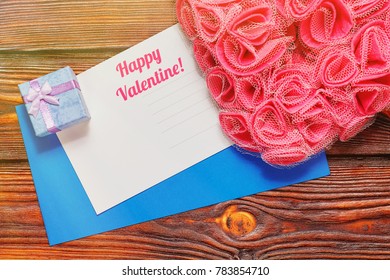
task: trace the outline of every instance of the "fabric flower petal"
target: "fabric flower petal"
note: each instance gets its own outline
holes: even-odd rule
[[[196,38],[198,36],[198,32],[196,26],[196,22],[191,4],[189,4],[193,1],[187,0],[177,0],[176,5],[176,14],[183,30],[188,37],[188,38],[192,40]]]
[[[321,1],[322,0],[286,0],[286,9],[293,18],[298,19],[303,19],[313,12],[318,6]]]
[[[371,117],[371,118],[356,116],[354,116],[346,126],[341,128],[341,133],[340,131],[339,137],[340,141],[345,142],[349,140],[355,136],[360,132],[369,126],[373,123],[375,119]]]
[[[245,109],[249,111],[253,111],[258,106],[264,102],[267,98],[266,94],[265,83],[261,78],[257,77],[245,77],[236,80],[235,87],[236,94],[240,102]]]
[[[317,49],[330,44],[337,40],[345,38],[351,30],[353,26],[353,19],[345,3],[341,0],[323,0],[315,11],[307,18],[301,22],[300,29],[301,38],[304,43],[310,47]]]
[[[310,153],[304,146],[292,146],[294,147],[279,148],[266,150],[266,151],[262,153],[262,159],[270,164],[278,166],[291,166],[304,161],[307,160]]]
[[[248,76],[259,72],[269,67],[283,56],[287,48],[287,44],[290,40],[290,38],[281,38],[268,41],[259,49],[249,43],[241,41],[237,38],[231,35],[221,36],[216,45],[216,54],[219,61],[223,67],[234,74],[242,76]]]
[[[267,40],[270,37],[273,25],[275,24],[273,18],[273,12],[271,8],[267,5],[260,5],[245,11],[237,16],[228,28],[230,32],[236,36],[248,41],[252,44],[256,46],[263,45]]]
[[[292,127],[290,122],[282,112],[274,101],[271,100],[266,103],[258,108],[256,112],[252,116],[251,120],[251,124],[254,139],[260,146],[265,147],[271,148],[277,146],[287,146],[293,143],[300,142],[302,139],[297,131]]]
[[[372,116],[380,112],[386,108],[390,102],[390,89],[386,90],[380,87],[358,87],[352,91],[354,99],[355,106],[358,112],[363,116]]]
[[[202,71],[202,72],[206,72],[210,69],[218,65],[211,50],[211,48],[208,44],[198,38],[194,40],[193,45],[194,51],[194,55],[198,65]]]
[[[336,49],[332,48],[326,50],[321,53],[317,62],[316,70],[315,72],[323,84],[328,87],[342,87],[352,83],[353,80],[359,75],[359,71],[356,60],[354,58],[347,49]]]
[[[316,91],[312,84],[311,85],[307,71],[303,68],[293,66],[279,69],[275,73],[271,81],[272,86],[271,87],[274,93],[275,99],[289,114],[294,114],[303,107],[313,98]]]
[[[236,94],[234,88],[234,79],[225,71],[221,67],[216,67],[211,70],[207,73],[206,80],[209,90],[214,99],[218,104],[222,108],[226,109],[230,109],[235,108],[236,98]]]
[[[210,5],[198,2],[194,2],[193,8],[194,10],[194,15],[196,19],[196,24],[198,33],[202,39],[208,42],[214,42],[218,37],[223,30],[224,24],[225,24],[222,20],[224,14],[223,10],[218,7],[214,5]]]
[[[248,126],[247,117],[248,116],[239,112],[224,112],[222,111],[219,116],[221,127],[225,134],[235,143],[240,147],[247,149],[250,151],[254,151],[258,152],[259,149],[253,139],[250,131]]]
[[[386,32],[385,21],[377,20],[364,25],[354,36],[351,42],[351,47],[356,59],[361,65],[363,74],[367,75],[384,73],[390,71],[390,51],[388,47],[390,44],[390,39]]]
[[[358,1],[350,1],[352,2],[350,5],[354,14],[355,18],[359,21],[370,19],[370,18],[378,16],[388,11],[390,5],[390,1],[386,0],[362,0]]]

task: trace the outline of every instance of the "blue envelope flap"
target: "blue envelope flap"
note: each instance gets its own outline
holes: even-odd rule
[[[234,147],[230,147],[172,177],[107,211],[99,215],[96,214],[61,144],[56,135],[51,135],[44,138],[37,138],[29,121],[25,107],[21,105],[16,108],[38,198],[50,245],[54,245],[99,233],[167,216],[245,196],[325,176],[330,174],[325,154],[323,153],[302,164],[290,169],[279,169],[268,165],[259,158],[238,152]]]

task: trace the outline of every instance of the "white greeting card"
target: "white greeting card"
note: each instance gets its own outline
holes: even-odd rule
[[[205,82],[196,65],[190,46],[181,32],[180,26],[176,25],[92,68],[78,75],[78,79],[86,102],[92,118],[90,122],[62,131],[58,136],[95,210],[99,214],[170,177],[217,153],[231,145],[221,132],[218,120],[218,111],[208,93]]]

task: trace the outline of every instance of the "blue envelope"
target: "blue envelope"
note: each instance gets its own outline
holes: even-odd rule
[[[61,144],[56,135],[51,135],[44,138],[39,138],[35,136],[25,108],[22,104],[16,108],[42,214],[50,245],[54,245],[111,230],[214,204],[288,185],[297,183],[325,176],[330,173],[324,152],[301,165],[290,169],[279,169],[269,166],[260,159],[250,155],[242,154],[232,146],[174,176],[145,191],[138,195],[99,215],[96,214]]]

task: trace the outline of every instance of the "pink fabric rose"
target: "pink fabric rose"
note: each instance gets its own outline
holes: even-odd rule
[[[346,4],[341,0],[323,0],[310,16],[302,21],[300,27],[300,35],[303,42],[310,47],[318,49],[328,45],[334,44],[335,42],[346,38],[354,25],[352,17]]]
[[[192,40],[196,38],[198,35],[197,33],[196,22],[191,4],[192,0],[177,0],[176,10],[176,14],[181,25],[183,30],[188,37],[188,38]]]
[[[226,34],[220,38],[216,46],[216,55],[221,65],[226,69],[237,75],[244,76],[248,76],[259,72],[270,66],[282,57],[287,48],[287,44],[290,40],[290,38],[281,38],[267,41],[264,45],[258,48],[231,35]]]
[[[252,128],[253,136],[256,142],[262,147],[273,148],[277,146],[287,146],[301,142],[303,140],[298,131],[293,128],[289,120],[282,112],[275,102],[270,100],[261,106],[259,106],[252,116],[250,121],[250,125]]]
[[[237,98],[236,93],[234,89],[234,85],[235,83],[233,77],[221,68],[220,67],[216,67],[206,73],[206,79],[207,85],[212,96],[221,108],[228,109],[232,109],[237,108],[237,101],[236,103]]]
[[[390,40],[388,35],[386,32],[385,22],[381,20],[377,20],[364,25],[354,36],[351,43],[351,47],[354,54],[362,69],[362,71],[365,77],[362,79],[366,80],[378,74],[389,72],[390,66],[390,48],[389,50]]]
[[[235,84],[235,89],[237,97],[242,107],[251,112],[255,111],[255,108],[264,102],[268,97],[266,93],[265,84],[262,78],[256,77],[247,77],[243,78],[239,78]]]
[[[239,146],[250,151],[258,151],[259,149],[254,141],[247,123],[248,115],[238,112],[225,112],[221,111],[219,117],[221,127],[226,135],[235,143]]]
[[[275,35],[276,31],[280,28],[275,23],[273,11],[265,4],[245,9],[235,17],[227,27],[227,33],[221,36],[216,45],[216,54],[219,61],[224,68],[235,74],[245,76],[251,75],[260,71],[270,66],[282,57],[287,48],[287,44],[292,41],[292,37],[279,37]]]
[[[277,0],[276,5],[281,13],[286,16],[290,16],[294,19],[297,20],[297,19],[301,20],[305,18],[313,12],[318,6],[321,0]]]
[[[342,127],[346,126],[351,119],[356,115],[354,108],[353,100],[353,96],[345,90],[334,88],[331,89],[319,89],[317,92],[317,96],[322,99],[323,103],[329,112],[334,122],[338,127]]]
[[[351,83],[356,77],[359,73],[359,70],[357,66],[357,63],[352,55],[350,54],[348,49],[338,48],[331,48],[326,50],[321,53],[317,62],[316,71],[315,71],[322,83],[324,85],[328,87],[342,87],[347,85]]]
[[[374,116],[375,114],[380,112],[386,108],[390,102],[390,88],[386,90],[382,87],[369,86],[367,87],[362,86],[357,88],[353,89],[352,94],[353,94],[355,106],[358,112],[362,116]]]
[[[295,66],[282,68],[275,72],[274,76],[271,80],[270,84],[271,91],[274,92],[275,100],[282,106],[284,110],[290,114],[294,114],[303,107],[314,97],[316,90],[311,83],[310,78],[310,73],[307,73],[307,69],[303,67],[300,68]]]
[[[202,71],[203,72],[205,72],[210,69],[216,66],[218,64],[217,63],[211,50],[211,47],[203,41],[199,39],[195,39],[193,43],[194,53],[194,55],[198,65]]]
[[[195,1],[193,5],[194,14],[197,19],[196,24],[198,31],[200,37],[204,40],[208,42],[214,42],[219,36],[223,32],[225,22],[222,20],[225,15],[222,9],[217,6],[213,5],[206,4],[199,2]]]
[[[373,123],[375,119],[372,117],[363,117],[355,115],[350,120],[346,126],[342,127],[339,136],[340,141],[345,142],[349,140],[355,136],[360,132]]]
[[[228,28],[231,34],[243,41],[246,41],[255,46],[259,46],[264,45],[271,35],[272,30],[273,31],[275,23],[273,17],[273,11],[268,5],[264,4],[259,6],[254,7],[247,10],[238,15]]]
[[[328,104],[322,97],[321,95],[317,95],[312,99],[297,113],[296,119],[297,127],[301,134],[305,140],[306,145],[311,149],[311,153],[317,153],[335,141],[337,136],[338,130],[332,118],[327,106]]]
[[[339,139],[342,141],[347,141],[353,137],[361,131],[372,123],[374,119],[368,116],[363,116],[359,114],[358,110],[355,106],[354,102],[354,94],[346,92],[342,90],[334,89],[326,91],[322,91],[322,95],[328,103],[328,107],[329,111],[335,119],[335,123],[338,127],[337,130]]]
[[[332,121],[328,117],[324,116],[325,117],[319,118],[307,119],[297,124],[299,130],[311,150],[311,154],[320,152],[322,150],[328,145],[332,143],[336,140],[337,134],[336,130],[334,129],[334,125]]]
[[[385,20],[385,24],[388,35],[390,36],[390,10],[389,12],[390,8],[389,6],[388,8],[388,10]],[[389,5],[390,7],[390,0],[387,1],[389,1]]]

